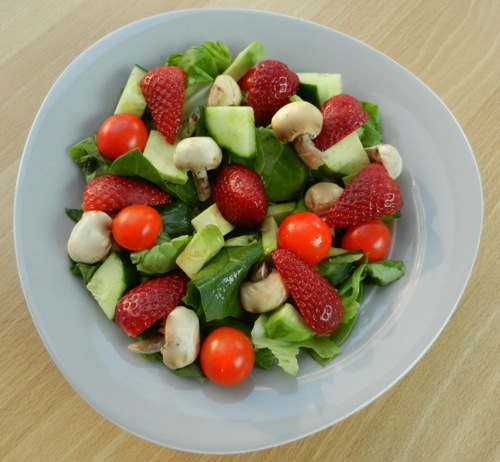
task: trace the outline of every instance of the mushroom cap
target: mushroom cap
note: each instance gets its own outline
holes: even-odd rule
[[[294,141],[298,136],[307,135],[313,140],[321,131],[323,123],[323,116],[321,112],[317,107],[310,103],[305,101],[295,101],[285,105],[276,112],[272,119],[271,124],[273,130],[275,134],[280,140],[289,142]]]
[[[183,170],[196,171],[211,170],[217,168],[220,164],[222,160],[222,150],[212,137],[191,137],[180,140],[174,151],[173,158],[174,162],[177,167]]]

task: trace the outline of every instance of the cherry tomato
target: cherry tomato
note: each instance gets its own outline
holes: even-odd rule
[[[133,205],[124,208],[116,215],[112,222],[111,230],[114,239],[120,246],[132,251],[139,251],[148,249],[154,246],[158,236],[163,226],[162,219],[158,211],[147,205]]]
[[[347,228],[346,232],[341,241],[341,247],[346,250],[361,250],[368,255],[368,261],[372,262],[381,260],[385,258],[389,252],[391,246],[392,238],[388,227],[381,220],[378,219],[352,226]]]
[[[203,372],[210,380],[219,385],[226,386],[232,386],[237,385],[245,381],[249,376],[253,369],[255,356],[253,346],[249,338],[240,330],[230,327],[220,327],[211,332],[203,342],[200,353],[200,364]]]
[[[286,217],[280,225],[278,230],[277,239],[278,247],[284,249],[290,250],[300,257],[310,265],[314,265],[326,257],[332,245],[332,236],[331,231],[327,224],[317,215],[311,212],[297,212]]]
[[[238,82],[240,88],[246,91],[250,90],[253,84],[253,80],[256,70],[257,69],[253,68],[249,70],[248,70]]]
[[[148,131],[143,121],[138,117],[133,114],[114,114],[105,120],[98,130],[97,135],[97,145],[100,152],[104,157],[113,160],[133,149],[138,148],[143,152],[148,138]]]

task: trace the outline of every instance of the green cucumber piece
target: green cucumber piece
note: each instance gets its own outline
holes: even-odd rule
[[[355,131],[324,151],[325,158],[324,163],[320,168],[323,174],[330,177],[336,178],[355,174],[370,163],[370,161],[362,145],[357,132]]]
[[[301,314],[296,310],[294,306],[288,303],[286,303],[272,312],[272,313],[266,321],[264,326],[267,333],[271,338],[292,342],[300,342],[312,338],[315,334],[306,324]]]
[[[209,224],[213,224],[217,226],[221,231],[222,235],[226,235],[236,227],[224,218],[221,213],[216,203],[214,203],[192,219],[191,223],[197,232]]]
[[[212,224],[208,224],[195,234],[191,240],[177,258],[176,263],[190,279],[193,279],[196,275],[220,250],[224,245],[224,238],[218,226]]]
[[[117,252],[112,252],[106,259],[94,274],[86,286],[110,321],[114,320],[116,306],[119,301],[135,281],[137,274],[133,266],[124,260]]]
[[[151,130],[143,153],[143,156],[150,161],[153,166],[158,170],[158,172],[163,179],[171,183],[183,185],[188,181],[188,175],[187,171],[178,168],[173,161],[173,156],[177,143],[170,145],[159,131],[155,130]]]
[[[341,74],[335,73],[297,73],[299,80],[299,86],[298,95],[305,100],[320,108],[324,102],[331,98],[331,97],[342,93],[342,78]]]
[[[135,65],[132,70],[121,94],[114,112],[115,114],[126,113],[135,115],[142,118],[147,105],[139,84],[141,80],[147,72],[147,70],[138,65]]]
[[[218,107],[205,107],[204,111],[206,128],[208,132],[220,146],[235,155],[244,158],[253,158],[256,154],[256,137],[254,116],[253,109],[247,106],[222,106]]]

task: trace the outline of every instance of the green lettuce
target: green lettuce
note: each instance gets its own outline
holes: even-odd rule
[[[266,360],[263,367],[269,366],[271,360],[269,354],[270,351],[277,361],[277,365],[290,375],[297,375],[299,368],[298,358],[301,351],[308,353],[316,360],[324,364],[328,363],[334,356],[338,355],[342,351],[329,336],[315,337],[297,342],[286,341],[270,338],[265,329],[265,324],[269,318],[269,314],[261,314],[257,319],[254,324],[251,335],[252,341],[257,351],[263,349],[266,353],[264,357]]]
[[[260,241],[254,241],[246,245],[231,247],[224,247],[188,284],[188,291],[183,300],[187,305],[193,307],[199,315],[204,317],[206,322],[229,317],[238,318],[243,316],[244,312],[239,300],[239,289],[241,284],[247,277],[249,271],[263,256],[263,249]]]

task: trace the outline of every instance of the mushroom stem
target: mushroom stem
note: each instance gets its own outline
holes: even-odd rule
[[[211,195],[211,187],[208,176],[207,171],[204,170],[192,171],[193,179],[198,198],[201,201],[205,201],[209,199]]]
[[[294,139],[293,143],[296,150],[302,160],[309,168],[314,169],[318,169],[324,162],[324,156],[323,152],[317,149],[312,141],[311,137],[307,133]]]

